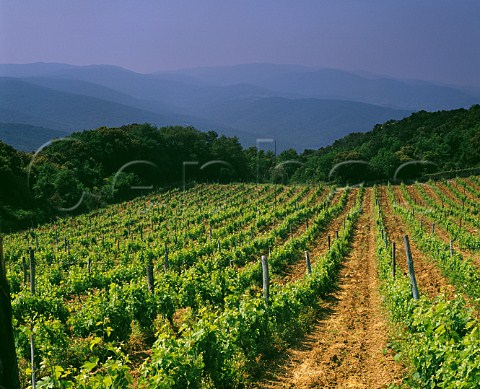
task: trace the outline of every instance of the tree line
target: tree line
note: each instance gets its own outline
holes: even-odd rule
[[[273,151],[258,150],[254,147],[243,148],[238,138],[219,135],[214,131],[202,132],[192,127],[173,126],[158,128],[149,124],[133,124],[115,128],[101,128],[75,133],[66,139],[53,140],[49,146],[31,154],[18,151],[0,141],[0,228],[4,231],[10,229],[27,228],[60,215],[80,213],[115,202],[127,200],[150,191],[175,186],[187,186],[194,182],[255,182],[304,183],[327,181],[352,184],[362,181],[414,178],[429,173],[480,166],[480,105],[467,109],[433,112],[419,111],[404,119],[376,125],[371,131],[364,133],[353,133],[320,150],[304,150],[301,154],[291,148],[275,155]]]

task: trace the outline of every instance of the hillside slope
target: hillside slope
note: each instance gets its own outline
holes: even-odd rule
[[[330,69],[288,65],[279,65],[264,63],[219,67],[208,67],[180,70],[172,73],[178,76],[184,76],[201,82],[224,86],[247,82],[274,91],[280,96],[295,95],[299,97],[308,97],[354,101],[409,110],[436,110],[466,107],[480,102],[480,94],[478,90],[436,84],[432,82],[401,80],[379,75],[364,75],[337,69]],[[165,73],[158,73],[159,77]]]
[[[335,142],[330,146],[316,150],[306,150],[300,154],[291,148],[276,155],[271,151],[259,151],[255,148],[243,148],[237,138],[228,138],[212,132],[202,132],[190,127],[173,127],[159,128],[144,124],[84,131],[71,136],[79,142],[57,142],[42,152],[42,157],[34,163],[30,191],[26,191],[26,169],[31,160],[30,156],[0,143],[2,206],[0,218],[26,221],[27,217],[22,211],[36,209],[36,214],[56,215],[55,204],[67,207],[75,203],[83,191],[97,194],[100,201],[94,201],[78,211],[124,198],[130,198],[140,193],[130,190],[132,185],[153,185],[157,188],[173,184],[182,185],[183,176],[189,181],[254,182],[258,181],[313,182],[337,180],[350,183],[368,180],[418,177],[427,172],[480,167],[480,105],[469,108],[431,113],[420,111],[398,121],[390,121],[377,125],[368,133],[353,133]],[[117,180],[117,174],[125,164],[138,160],[151,162],[150,167],[142,165],[131,167]],[[212,166],[202,171],[201,167],[211,161],[224,161],[228,164]],[[186,160],[198,164],[183,170]],[[407,163],[399,175],[397,169]],[[35,222],[43,218],[34,217]],[[292,131],[291,137],[298,136]]]
[[[208,125],[206,121],[196,120],[186,115],[166,114],[149,111],[113,101],[100,98],[87,94],[79,94],[65,91],[73,88],[62,88],[58,90],[38,85],[16,78],[0,77],[0,122],[21,123],[69,132],[106,126],[119,126],[131,123],[142,123],[147,122],[161,126],[174,124],[187,125],[193,120],[197,122],[201,128]],[[104,92],[101,96],[105,97],[105,88],[96,88]],[[128,101],[129,97],[123,97]]]
[[[310,180],[328,180],[331,169],[338,163],[349,160],[360,160],[368,162],[370,166],[358,164],[345,167],[336,172],[342,176],[369,180],[374,179],[393,179],[396,171],[402,164],[414,161],[422,161],[402,170],[404,176],[417,176],[428,171],[432,172],[480,167],[480,105],[475,105],[468,109],[460,109],[449,111],[429,112],[421,111],[399,121],[389,121],[381,125],[376,125],[372,130],[365,133],[354,133],[334,142],[332,145],[313,152],[304,153],[302,158],[305,165],[296,172],[296,179],[301,181]]]
[[[49,129],[49,128],[33,126],[19,123],[0,123],[0,139],[5,143],[13,147],[18,150],[29,152],[37,150],[39,147],[53,139],[64,137],[68,135],[66,132]]]
[[[119,126],[134,123],[149,122],[156,125],[190,125],[205,131],[214,130],[229,136],[238,136],[244,146],[256,145],[256,138],[274,138],[277,142],[277,150],[294,148],[298,151],[323,147],[353,131],[365,131],[377,124],[390,119],[399,119],[414,111],[465,108],[480,102],[480,92],[473,88],[454,87],[419,81],[399,80],[382,76],[358,74],[341,70],[314,68],[288,65],[250,64],[223,67],[190,69],[149,74],[137,73],[120,67],[104,65],[79,66],[40,63],[21,65],[0,65],[0,88],[0,122],[19,123],[65,131],[88,129],[103,126]],[[17,85],[12,82],[24,82]]]

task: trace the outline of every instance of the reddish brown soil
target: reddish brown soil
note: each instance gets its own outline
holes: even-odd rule
[[[410,245],[413,259],[416,278],[420,294],[425,293],[431,298],[444,291],[449,296],[453,296],[455,291],[454,287],[448,283],[434,263],[421,252],[417,247],[414,241],[410,239]],[[387,188],[383,186],[379,190],[382,200],[381,205],[384,210],[385,219],[384,223],[389,237],[392,241],[396,242],[398,263],[405,274],[407,269],[403,239],[404,235],[409,235],[409,230],[399,215],[395,213],[390,202],[386,194]],[[405,205],[406,203],[403,197],[400,187],[394,185],[393,189],[395,197],[399,203]],[[410,188],[409,193],[413,194]]]
[[[314,242],[307,247],[312,268],[318,259],[322,257],[328,250],[328,236],[331,236],[331,244],[333,244],[335,237],[335,231],[341,231],[343,228],[343,221],[354,205],[359,191],[354,189],[349,193],[347,201],[339,216],[338,216],[329,222],[325,229]],[[282,279],[274,282],[285,284],[304,277],[306,273],[305,257],[302,255],[296,262],[287,268]]]
[[[307,226],[306,222],[302,222],[299,224],[294,228],[292,228],[292,232],[290,236],[293,237],[298,237],[302,235],[302,234],[306,232]],[[329,205],[334,205],[338,203],[340,200],[341,194],[340,190],[333,195],[333,196]],[[326,191],[321,194],[324,195],[315,202],[320,203],[322,202],[327,198],[328,192]],[[280,239],[277,243],[276,241],[276,246],[281,246],[284,242],[285,240]],[[308,221],[311,223],[311,220]]]
[[[459,251],[464,258],[470,257],[475,265],[480,268],[480,253],[465,248],[459,247],[455,247],[458,246],[454,244],[455,250]],[[437,223],[434,228],[435,233],[444,243],[449,243],[451,238],[451,234],[447,232],[447,230]],[[421,220],[424,224],[426,228],[430,228],[435,221],[426,215],[418,215],[418,220]],[[465,223],[462,228],[473,236],[478,236],[478,230],[474,227],[470,226]],[[416,193],[418,189],[414,188],[410,188],[409,193]]]
[[[464,190],[464,187],[459,184],[456,180],[452,180],[451,182],[450,180],[451,185],[455,188],[461,193],[465,195],[470,201],[478,202],[479,200],[468,190]]]
[[[463,181],[467,183],[467,185],[476,191],[477,193],[480,192],[480,187],[476,182],[469,178],[464,178]],[[475,194],[472,194],[472,197],[478,201],[480,200],[480,196],[476,196]]]
[[[355,228],[351,251],[345,260],[339,276],[339,288],[323,302],[323,314],[303,341],[287,351],[285,358],[275,364],[258,386],[262,388],[382,388],[387,387],[392,383],[400,384],[403,373],[403,367],[394,361],[392,354],[387,348],[388,334],[385,314],[381,307],[376,270],[374,225],[372,203],[372,189],[367,189],[364,201],[364,211],[360,217]]]
[[[293,227],[292,230],[291,236],[295,237],[299,236],[305,232],[306,228],[306,223],[301,223]],[[266,233],[274,228],[274,223],[270,223],[261,228],[257,234],[260,232],[262,233]],[[275,242],[275,246],[279,246],[280,247],[287,241],[288,237],[284,238],[278,237]],[[314,200],[318,202],[322,202],[327,198],[328,191],[323,191],[319,197]],[[340,193],[336,193],[332,199],[331,204],[334,204],[339,201],[340,197]],[[300,201],[303,201],[311,195],[314,188],[305,194]],[[246,266],[249,266],[249,260],[245,265],[237,268],[239,272],[243,271]],[[256,222],[254,220],[247,228],[243,228],[246,230],[250,229],[250,225],[252,225]],[[281,220],[279,219],[277,223]],[[286,217],[287,215],[283,216]]]
[[[424,185],[424,187],[423,187],[427,195],[433,199],[437,204],[442,205],[442,200],[434,190],[433,190],[431,185]],[[450,208],[450,204],[446,203],[443,203],[443,204],[446,209]]]
[[[449,188],[442,184],[441,185],[437,185],[440,190],[441,190],[443,194],[450,198],[457,204],[458,204],[458,208],[459,210],[462,205],[462,200],[460,197],[456,197],[456,196]],[[479,232],[478,225],[471,220],[467,220],[463,225],[463,228],[467,230],[468,232],[474,236],[478,236]],[[468,212],[471,208],[471,207],[467,202],[465,210]],[[461,192],[463,192],[463,188],[462,187]]]
[[[436,182],[435,185],[441,190],[444,195],[460,205],[462,204],[461,199],[460,199],[455,195],[451,192],[450,188],[449,188],[444,184],[441,182]],[[461,188],[460,191],[463,192],[463,188]]]

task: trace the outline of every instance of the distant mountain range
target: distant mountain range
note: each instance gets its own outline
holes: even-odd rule
[[[254,145],[257,138],[275,138],[280,150],[292,147],[300,150],[325,146],[353,131],[364,131],[390,119],[401,119],[414,111],[423,110],[433,111],[467,107],[480,102],[480,91],[475,89],[440,85],[428,82],[401,80],[336,70],[287,65],[251,64],[226,67],[189,69],[148,74],[141,74],[118,67],[105,65],[77,66],[62,64],[35,63],[22,65],[10,64],[0,65],[0,139],[20,149],[31,151],[56,135],[60,137],[75,131],[106,126],[112,127],[132,123],[148,122],[157,126],[176,125],[191,125],[203,130],[213,130],[229,136],[237,135],[244,145]]]

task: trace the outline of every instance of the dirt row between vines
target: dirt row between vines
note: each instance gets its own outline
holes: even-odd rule
[[[412,199],[414,199],[417,205],[419,205],[424,208],[425,212],[432,208],[428,205],[415,186],[408,186],[407,191]],[[418,215],[419,220],[428,221],[429,227],[430,229],[434,221],[434,220],[427,216],[426,212],[422,213]],[[465,222],[462,227],[464,230],[471,234],[478,233],[472,226]],[[441,227],[437,222],[435,226],[435,231],[437,232],[443,231],[444,235],[449,236],[448,232]],[[456,221],[453,217],[449,216],[445,216],[445,218],[451,221]],[[428,196],[428,186],[424,187]],[[407,203],[406,208],[411,208]],[[438,204],[441,207],[441,200]],[[435,198],[432,199],[435,201]],[[424,227],[427,228],[427,226]]]
[[[353,207],[357,198],[358,190],[351,190],[348,196],[346,204],[339,215],[331,220],[329,222],[323,231],[318,236],[313,243],[309,244],[307,248],[312,268],[318,259],[322,257],[328,250],[328,236],[331,236],[331,244],[333,244],[335,237],[335,231],[341,231],[343,228],[344,219]],[[306,272],[306,264],[304,256],[300,256],[297,261],[288,267],[285,271],[282,280],[274,280],[274,282],[284,284],[293,282],[305,276]]]
[[[306,228],[306,222],[299,222],[293,227],[291,232],[285,238],[277,237],[273,245],[277,247],[284,245],[288,239],[292,237],[296,237],[300,236],[305,232]],[[276,227],[272,223],[268,223],[268,224],[262,227],[256,234],[267,233]],[[248,259],[245,265],[237,267],[237,271],[241,272],[254,260],[258,260],[257,256]],[[331,201],[328,206],[336,204],[339,200],[341,195],[339,191],[333,196]],[[325,201],[329,192],[325,190],[318,197],[317,202],[321,203]],[[302,196],[302,201],[310,195],[312,191],[308,191],[303,198]],[[285,216],[275,222],[277,223],[282,222],[288,215],[287,213]]]
[[[297,238],[306,232],[307,228],[306,220],[298,222],[298,224],[292,228],[292,232],[289,234],[287,239],[281,239],[277,242],[275,242],[275,246],[279,246],[283,245],[288,238]],[[333,196],[329,204],[326,206],[329,207],[336,205],[340,200],[342,192],[337,191]],[[328,189],[327,191],[322,192],[322,196],[317,200],[317,203],[322,203],[327,199],[328,193]],[[313,215],[308,218],[310,224],[312,220],[316,217]]]
[[[429,298],[433,298],[440,293],[444,292],[449,296],[455,295],[455,289],[444,277],[431,259],[427,258],[417,247],[414,240],[410,238],[409,240],[413,259],[416,278],[420,294],[425,293]],[[410,235],[409,229],[403,221],[400,215],[395,212],[387,196],[387,188],[383,186],[378,189],[381,196],[381,206],[384,212],[385,219],[384,222],[390,240],[396,243],[397,251],[397,264],[406,275],[407,273],[407,266],[403,240],[404,235]],[[395,198],[403,207],[407,205],[399,186],[392,186]]]
[[[476,194],[472,193],[470,193],[473,199],[477,201],[480,201],[480,196],[479,194],[480,190],[480,186],[474,181],[470,178],[464,178],[463,181],[471,188],[475,191],[476,191]]]
[[[436,185],[436,186],[445,196],[453,201],[461,207],[462,205],[462,199],[460,198],[454,193],[452,191],[449,187],[442,182],[438,182],[434,184]],[[463,193],[463,188],[459,188],[457,184],[453,181],[450,181],[450,184],[454,187],[459,190],[460,193]],[[467,195],[467,193],[464,194]]]
[[[448,209],[453,207],[448,203],[442,202],[442,200],[432,187],[432,185],[425,184],[423,187],[427,195],[434,200],[437,204],[442,205],[443,203],[444,208]]]
[[[474,196],[468,191],[464,192],[464,188],[455,182],[451,181],[450,183],[452,188],[448,186],[441,182],[435,184],[438,189],[447,197],[451,199],[457,206],[458,209],[465,207],[464,209],[468,210],[472,208],[471,201],[478,204],[479,200],[474,198]],[[454,188],[458,190],[458,194],[451,189]],[[464,204],[464,197],[467,200]]]
[[[472,258],[474,264],[480,269],[480,253],[465,248],[459,247],[458,248],[454,241],[454,249],[458,251],[464,258],[468,257]],[[442,226],[436,223],[434,229],[435,233],[445,244],[449,244],[451,238],[451,234]],[[422,221],[426,230],[431,230],[432,225],[436,222],[425,214],[417,214],[417,218]],[[479,231],[470,226],[464,225],[463,228],[469,233],[473,236],[476,236]],[[416,188],[409,188],[409,192],[414,198],[420,196]]]
[[[403,372],[403,367],[394,361],[392,353],[387,349],[388,332],[385,314],[382,309],[378,288],[375,253],[375,237],[372,198],[372,190],[367,188],[363,204],[363,211],[354,229],[354,237],[350,253],[345,259],[339,275],[338,288],[322,302],[322,311],[312,329],[298,344],[287,350],[285,357],[278,361],[273,361],[272,367],[257,386],[261,388],[320,388],[329,387],[384,388],[393,383],[400,383]]]
[[[446,186],[442,184],[437,186],[442,192],[445,195],[451,198],[458,205],[457,209],[460,210],[462,205],[466,206],[462,209],[466,212],[469,212],[473,210],[472,205],[468,203],[462,204],[462,198],[458,197]],[[478,224],[470,220],[466,220],[463,224],[463,228],[465,228],[469,233],[475,235],[473,236],[478,236],[479,231]],[[477,219],[480,219],[477,213]],[[476,207],[478,211],[478,204]],[[477,199],[476,202],[480,203]]]
[[[455,180],[452,180],[448,182],[456,189],[465,196],[471,201],[477,202],[480,200],[476,198],[475,197],[471,192],[467,190]]]

